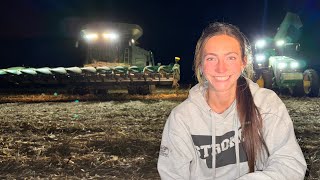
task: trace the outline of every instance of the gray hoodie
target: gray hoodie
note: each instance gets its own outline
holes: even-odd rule
[[[204,95],[206,87],[197,85],[192,88],[189,93],[189,97],[177,107],[173,109],[165,125],[163,133],[158,162],[158,171],[162,179],[195,179],[199,180],[212,179],[221,179],[226,180],[239,179],[243,180],[248,179],[256,180],[259,179],[294,180],[303,179],[306,171],[306,163],[304,157],[295,137],[292,121],[283,102],[280,99],[273,91],[259,87],[258,85],[247,79],[251,91],[256,105],[259,109],[263,119],[263,136],[270,153],[270,157],[262,156],[256,161],[255,173],[248,173],[249,169],[246,156],[241,139],[241,126],[237,114],[236,103],[235,101],[224,113],[218,114],[211,110],[205,100]]]

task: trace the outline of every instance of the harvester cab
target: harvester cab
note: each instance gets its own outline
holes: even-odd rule
[[[141,27],[137,25],[133,24],[115,23],[105,23],[102,22],[98,23],[94,23],[86,25],[81,31],[80,36],[80,40],[86,47],[87,51],[87,55],[85,64],[97,63],[95,62],[107,63],[111,66],[113,65],[120,64],[124,66],[140,66],[154,65],[154,61],[152,52],[141,48],[136,45],[138,39],[142,36],[143,32]]]
[[[264,38],[256,41],[254,48],[254,68],[255,74],[254,79],[259,85],[259,86],[274,90],[280,93],[288,92],[293,96],[303,96],[305,95],[313,97],[318,96],[319,92],[319,78],[317,72],[312,69],[306,69],[307,65],[300,53],[300,45],[297,41],[299,32],[302,24],[298,15],[291,13],[287,13],[278,30],[274,38]]]

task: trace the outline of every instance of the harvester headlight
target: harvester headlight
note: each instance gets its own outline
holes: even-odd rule
[[[299,63],[297,62],[291,62],[290,65],[291,70],[292,69],[296,69],[299,68]]]
[[[85,33],[84,38],[89,41],[93,41],[97,39],[98,39],[98,34],[94,33],[89,33],[91,34],[86,34]]]
[[[278,63],[278,67],[281,71],[281,69],[285,69],[287,67],[287,63],[283,62],[279,62],[281,63]]]
[[[284,45],[285,43],[285,41],[283,40],[280,40],[276,41],[276,46],[280,47]]]
[[[266,45],[266,40],[262,39],[260,40],[259,40],[255,43],[255,47],[259,49],[261,49],[265,47]]]
[[[118,34],[112,33],[103,33],[103,38],[106,39],[114,40],[118,38]]]
[[[265,61],[266,60],[266,56],[263,54],[257,54],[255,57],[257,62],[261,62],[260,63]]]

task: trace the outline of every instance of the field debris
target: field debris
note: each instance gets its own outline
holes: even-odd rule
[[[156,167],[163,126],[172,109],[187,97],[187,92],[179,94],[171,93],[156,94],[147,96],[132,96],[115,94],[111,97],[67,96],[60,94],[56,96],[50,95],[32,95],[16,97],[0,96],[0,179],[33,179],[38,178],[63,179],[160,179]],[[281,97],[286,105],[294,123],[296,136],[305,156],[308,166],[305,180],[320,179],[320,103],[320,98],[301,98]]]

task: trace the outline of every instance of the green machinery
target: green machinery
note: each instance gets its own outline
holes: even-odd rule
[[[153,53],[137,46],[137,40],[142,36],[143,32],[141,27],[135,24],[97,22],[83,26],[78,40],[75,47],[86,50],[86,56],[83,67],[43,67],[39,68],[21,67],[16,67],[0,69],[0,89],[10,91],[17,89],[21,91],[35,89],[60,87],[74,93],[105,93],[110,89],[120,89],[127,88],[129,94],[147,94],[152,93],[156,86],[166,85],[177,86],[180,78],[180,67],[178,63],[180,58],[176,57],[174,62],[168,65],[155,64]]]
[[[275,90],[276,92],[283,93],[288,92],[293,96],[298,97],[308,95],[306,96],[315,97],[319,95],[319,78],[317,72],[312,69],[306,69],[307,65],[300,53],[300,45],[297,41],[299,32],[302,24],[298,15],[293,13],[288,12],[281,24],[274,38],[263,38],[256,41],[254,49],[254,61],[255,81],[262,87]]]

